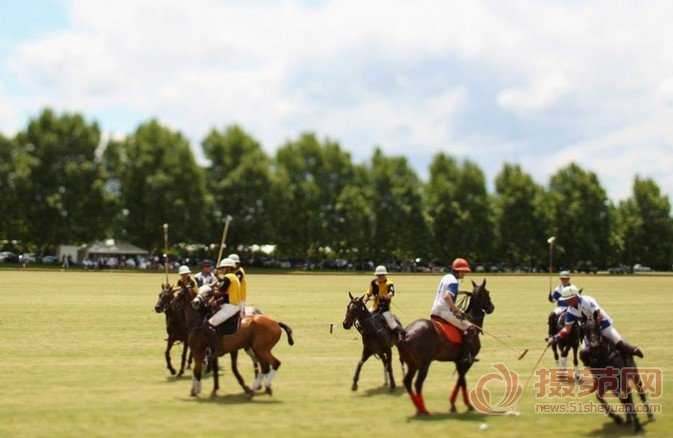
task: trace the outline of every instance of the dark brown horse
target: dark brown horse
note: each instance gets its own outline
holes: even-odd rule
[[[600,325],[592,319],[588,319],[584,324],[584,328],[586,348],[580,354],[582,361],[586,367],[589,367],[594,377],[594,384],[597,399],[601,404],[609,417],[613,419],[617,424],[623,424],[624,420],[612,408],[603,397],[609,388],[619,399],[625,409],[626,415],[626,423],[632,425],[636,433],[642,431],[642,427],[635,410],[631,388],[631,384],[635,385],[641,400],[646,408],[647,416],[650,421],[654,419],[654,414],[648,402],[645,388],[633,356],[621,354],[609,340],[605,339],[600,333]],[[618,382],[615,386],[612,378],[606,379],[606,369],[617,370],[615,374],[610,373],[618,378]]]
[[[252,389],[247,386],[242,379],[237,375],[239,383],[247,394],[252,397],[264,384],[267,394],[272,394],[271,382],[281,364],[271,351],[280,338],[282,330],[285,329],[290,346],[294,343],[291,332],[288,326],[283,323],[283,329],[276,321],[265,315],[245,316],[241,321],[238,330],[232,335],[219,336],[210,333],[207,327],[207,315],[200,326],[190,331],[189,345],[193,353],[195,362],[194,366],[191,392],[191,396],[196,396],[201,392],[202,386],[201,380],[202,367],[206,352],[210,348],[220,356],[229,353],[232,357],[232,367],[238,350],[243,349],[252,352],[255,361],[259,363],[261,372],[257,374]],[[213,369],[214,386],[210,396],[215,397],[219,386],[217,368]]]
[[[176,375],[176,371],[172,364],[171,359],[170,352],[173,346],[177,342],[183,342],[183,347],[180,370],[177,373],[178,378],[184,374],[185,367],[188,349],[188,321],[185,315],[185,303],[175,295],[173,286],[169,284],[164,284],[161,291],[158,296],[158,300],[154,307],[155,312],[165,314],[167,334],[165,355],[166,365],[172,375]]]
[[[572,326],[571,330],[566,337],[552,344],[551,348],[553,353],[557,368],[565,370],[567,365],[567,359],[571,348],[573,354],[574,380],[578,381],[582,378],[579,370],[578,353],[580,343],[583,336],[581,327],[576,320]],[[554,312],[551,312],[548,318],[548,331],[550,338],[558,334],[565,325],[565,317],[567,310],[565,310],[558,315]]]
[[[349,292],[350,301],[347,307],[343,325],[344,329],[350,329],[354,324],[362,336],[363,348],[361,358],[357,365],[351,389],[356,392],[358,386],[358,382],[362,366],[372,355],[376,355],[382,360],[384,368],[384,384],[389,387],[392,392],[395,388],[395,384],[392,367],[392,347],[396,336],[388,327],[382,315],[370,312],[364,303],[363,297],[355,297]]]
[[[417,411],[417,415],[429,415],[424,403],[422,392],[422,387],[432,361],[451,361],[456,363],[458,378],[450,398],[451,406],[451,412],[456,412],[455,403],[458,391],[462,389],[463,399],[469,410],[473,410],[468,396],[465,376],[480,350],[480,343],[477,328],[471,328],[463,337],[470,336],[471,340],[467,345],[471,345],[472,349],[468,351],[461,345],[449,342],[439,331],[431,320],[421,319],[413,322],[406,329],[407,336],[397,344],[400,355],[400,360],[408,367],[404,380],[405,387]],[[473,282],[473,292],[469,293],[469,303],[465,312],[469,321],[478,327],[482,327],[485,314],[493,313],[494,309],[489,292],[486,288],[486,279],[479,285]],[[465,338],[463,342],[469,341]]]

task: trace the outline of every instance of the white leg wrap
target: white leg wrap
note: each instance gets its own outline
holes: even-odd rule
[[[560,359],[556,359],[556,368],[560,368]]]
[[[239,306],[235,305],[228,304],[224,304],[218,312],[217,312],[209,319],[209,323],[214,326],[218,326],[239,312]]]
[[[561,357],[560,360],[560,364],[559,368],[565,369],[567,368],[567,364],[568,358],[566,357]]]
[[[201,393],[202,387],[202,382],[196,379],[196,377],[193,377],[192,393],[195,395],[197,395]]]
[[[382,313],[383,316],[388,326],[391,330],[395,330],[396,326],[397,328],[397,323],[394,318],[390,311],[387,311]]]
[[[265,375],[260,372],[256,377],[252,388],[253,391],[257,391],[261,388],[262,384],[262,381]]]
[[[271,387],[271,382],[274,377],[276,373],[276,369],[275,371],[272,367],[269,372],[265,375],[264,379],[264,383],[266,387]]]

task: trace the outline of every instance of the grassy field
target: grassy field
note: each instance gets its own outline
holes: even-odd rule
[[[274,352],[284,362],[274,382],[275,396],[245,400],[225,363],[219,398],[209,399],[211,380],[205,380],[203,395],[197,399],[189,398],[190,375],[178,380],[169,376],[163,361],[164,317],[153,312],[161,274],[83,273],[0,271],[0,436],[231,436],[361,436],[374,434],[386,436],[526,436],[595,436],[628,434],[631,430],[615,426],[603,415],[542,415],[533,413],[533,388],[528,388],[519,407],[519,417],[497,417],[463,413],[449,416],[447,398],[455,378],[452,364],[433,363],[425,388],[426,402],[433,416],[422,419],[413,418],[414,408],[402,390],[391,395],[381,388],[383,378],[380,363],[372,359],[364,368],[358,393],[350,392],[352,374],[362,348],[357,333],[342,330],[347,290],[362,291],[369,277],[361,275],[250,275],[249,298],[267,313],[293,326],[297,345],[289,347],[284,336]],[[610,313],[621,333],[643,348],[647,356],[639,365],[663,367],[664,375],[663,412],[655,422],[645,425],[648,436],[670,436],[673,429],[671,371],[673,366],[672,335],[673,277],[579,277],[575,280]],[[496,310],[486,321],[486,328],[503,336],[518,349],[532,349],[523,361],[488,337],[484,337],[480,359],[468,376],[470,386],[496,362],[507,363],[525,379],[543,348],[549,304],[546,299],[547,278],[506,276],[487,278]],[[428,315],[438,275],[396,276],[398,315],[405,324]],[[248,358],[241,357],[242,367],[249,381],[252,373]],[[400,368],[395,354],[395,377],[401,385]],[[335,333],[329,334],[329,323],[335,323]],[[489,426],[484,432],[478,429],[483,422]],[[553,364],[549,354],[543,364]]]

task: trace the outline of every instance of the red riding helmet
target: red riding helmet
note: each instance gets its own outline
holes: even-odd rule
[[[471,270],[469,264],[465,259],[461,258],[457,258],[453,261],[452,266],[452,270],[455,272],[471,272]]]

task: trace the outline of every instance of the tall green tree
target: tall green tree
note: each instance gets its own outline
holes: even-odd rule
[[[337,199],[336,209],[337,219],[336,238],[332,245],[338,254],[351,260],[368,260],[373,257],[371,248],[375,221],[375,211],[376,205],[371,184],[369,172],[366,166],[358,165],[355,169],[355,180],[344,188]]]
[[[29,164],[30,182],[24,201],[25,221],[29,237],[41,247],[52,246],[61,243],[75,243],[87,241],[104,235],[110,223],[110,203],[106,195],[104,170],[96,155],[101,139],[100,130],[97,123],[89,123],[79,114],[58,114],[47,108],[37,117],[30,120],[26,128],[17,134],[16,141],[19,148],[30,156]]]
[[[603,266],[607,265],[610,249],[611,219],[610,206],[606,193],[599,181],[597,175],[593,172],[582,169],[579,165],[573,163],[561,169],[551,177],[549,189],[552,212],[552,222],[557,240],[559,266],[574,267],[581,261],[589,262]]]
[[[24,219],[23,213],[27,207],[25,203],[30,185],[30,171],[33,160],[17,142],[0,134],[0,240],[19,240],[24,241],[30,237],[27,227],[27,223]]]
[[[230,246],[235,247],[239,244],[267,243],[273,241],[273,218],[272,213],[274,197],[272,189],[271,162],[258,141],[245,132],[241,127],[234,125],[222,131],[212,129],[201,144],[205,155],[211,163],[206,169],[206,186],[214,200],[214,205],[209,216],[212,224],[210,231],[212,236],[219,236],[224,218],[228,215],[233,216],[232,231],[228,239]]]
[[[493,215],[491,203],[487,190],[485,176],[479,167],[471,161],[466,161],[460,166],[454,158],[440,152],[434,158],[430,166],[430,177],[426,188],[427,210],[431,225],[434,244],[434,251],[437,257],[447,260],[460,256],[465,257],[472,262],[489,260],[493,256],[494,234]]]
[[[118,180],[122,219],[127,237],[130,241],[148,249],[158,250],[163,247],[163,239],[161,229],[162,223],[169,223],[171,242],[203,242],[207,235],[206,215],[212,202],[206,194],[204,171],[197,165],[189,143],[182,134],[162,125],[155,119],[140,125],[134,133],[121,142],[109,146],[110,150],[106,155],[108,165],[113,169]]]
[[[385,156],[381,150],[377,148],[372,156],[370,175],[373,195],[372,208],[374,216],[374,225],[373,236],[371,240],[371,256],[377,261],[384,261],[393,258],[400,260],[407,260],[418,257],[425,258],[428,254],[429,235],[424,213],[421,181],[408,163],[407,158],[395,156],[391,157]]]
[[[636,177],[634,181],[631,197],[619,204],[617,215],[617,219],[622,245],[622,257],[625,262],[631,265],[637,263],[645,264],[657,269],[667,270],[671,269],[673,253],[673,221],[671,217],[670,201],[666,195],[662,194],[660,188],[653,179]]]
[[[546,258],[549,221],[544,189],[533,181],[531,176],[523,171],[519,165],[505,164],[495,179],[495,188],[496,192],[495,207],[497,238],[497,252],[500,258],[513,265],[524,264],[531,267],[546,265]]]
[[[337,234],[339,220],[336,210],[339,196],[344,188],[352,182],[354,175],[354,169],[350,154],[343,150],[339,144],[328,139],[321,142],[314,134],[308,133],[300,136],[297,140],[288,142],[277,151],[275,159],[277,198],[276,218],[275,223],[278,231],[276,236],[281,252],[291,256],[304,257],[319,257],[321,249],[330,248],[339,238]]]

